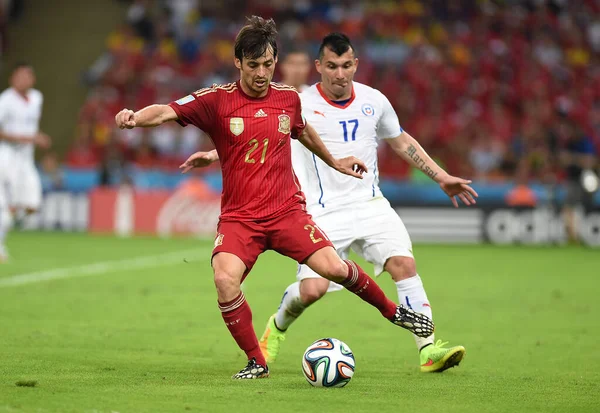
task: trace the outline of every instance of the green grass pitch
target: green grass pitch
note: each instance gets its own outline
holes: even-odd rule
[[[233,411],[298,412],[322,411],[337,412],[421,411],[440,412],[587,412],[600,410],[599,306],[600,278],[600,252],[576,247],[559,248],[415,245],[417,264],[432,303],[437,338],[464,345],[468,351],[461,366],[441,374],[423,374],[418,371],[418,358],[411,335],[381,318],[378,312],[346,291],[331,294],[308,311],[291,329],[269,379],[235,383],[229,377],[245,365],[245,358],[235,345],[219,315],[209,262],[211,242],[188,239],[166,240],[154,238],[122,239],[81,234],[17,233],[9,238],[13,261],[0,266],[0,412],[162,412],[229,412]],[[354,379],[343,389],[313,389],[301,374],[301,354],[312,341],[325,336],[341,339],[353,349],[357,364]],[[276,310],[285,287],[295,279],[296,263],[271,252],[262,255],[244,287],[259,336],[268,317]],[[377,281],[396,302],[395,287],[386,273]]]

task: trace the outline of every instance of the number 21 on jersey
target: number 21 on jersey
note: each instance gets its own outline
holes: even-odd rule
[[[343,121],[339,121],[339,124],[342,125],[343,133],[344,137],[344,141],[347,142],[349,141],[349,135],[351,136],[351,140],[354,141],[356,140],[356,132],[358,128],[359,123],[358,119],[351,119],[353,120]],[[352,124],[353,126],[350,133],[350,126],[348,126]]]
[[[249,147],[250,147],[246,154],[245,159],[245,163],[254,163],[257,161],[251,157],[253,153],[259,146],[259,141],[256,139],[251,139],[248,143]],[[262,155],[261,155],[259,163],[264,164],[267,153],[269,139],[265,138],[262,143],[263,143]]]

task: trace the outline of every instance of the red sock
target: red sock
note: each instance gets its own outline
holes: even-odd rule
[[[397,306],[394,302],[387,298],[385,294],[373,279],[368,276],[361,267],[351,260],[344,260],[348,266],[348,278],[342,284],[345,288],[352,292],[362,299],[378,309],[385,318],[389,320],[395,315]]]
[[[257,337],[254,330],[252,322],[252,313],[243,293],[240,293],[234,300],[224,303],[219,303],[219,307],[226,325],[239,347],[245,352],[249,360],[254,357],[257,363],[266,366],[266,361],[260,349]]]

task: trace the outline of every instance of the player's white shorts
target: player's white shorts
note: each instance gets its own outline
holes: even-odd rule
[[[0,161],[0,207],[11,207],[37,209],[41,206],[42,192],[40,177],[35,167],[32,163],[7,162],[5,158]]]
[[[410,237],[401,219],[385,198],[377,198],[357,204],[350,204],[346,209],[334,211],[328,214],[313,216],[313,219],[325,233],[334,245],[339,256],[343,259],[347,259],[351,248],[356,253],[374,265],[376,276],[380,275],[383,271],[386,262],[389,258],[394,256],[413,257]],[[313,271],[306,265],[299,265],[297,276],[298,281],[309,278],[321,278],[318,274]],[[329,291],[335,291],[344,288],[338,284],[331,282]]]

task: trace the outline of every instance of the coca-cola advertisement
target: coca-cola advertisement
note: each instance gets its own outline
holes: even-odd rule
[[[90,207],[89,228],[90,232],[104,233],[113,232],[121,235],[144,234],[157,234],[161,236],[174,236],[179,235],[205,237],[214,235],[220,211],[220,195],[200,180],[192,179],[184,182],[176,191],[163,190],[137,191],[128,185],[117,188],[101,188],[93,190],[90,194]]]

